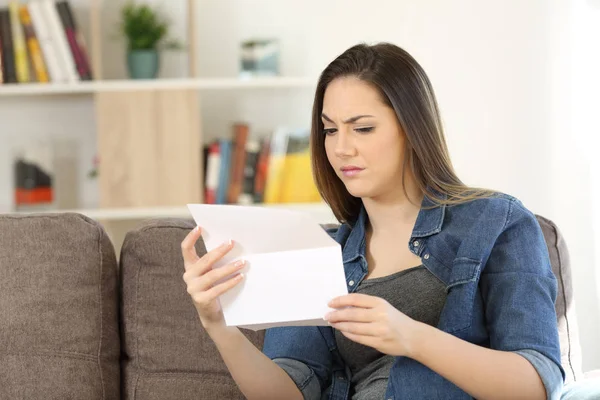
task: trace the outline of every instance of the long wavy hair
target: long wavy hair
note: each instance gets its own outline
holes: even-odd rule
[[[361,199],[351,195],[336,174],[329,162],[325,151],[322,116],[324,94],[328,85],[337,78],[353,76],[369,84],[378,91],[384,103],[394,110],[399,123],[406,135],[406,143],[403,164],[404,173],[410,168],[423,195],[431,200],[435,206],[459,204],[479,198],[492,196],[495,192],[485,189],[468,187],[457,176],[452,165],[445,138],[437,102],[432,85],[424,70],[410,54],[398,46],[386,42],[373,45],[361,44],[353,46],[340,55],[325,68],[318,81],[312,111],[311,146],[313,172],[318,190],[326,203],[330,205],[334,214],[339,221],[351,223],[357,219],[362,203]],[[405,186],[405,178],[403,173],[402,184],[404,192],[408,196]]]

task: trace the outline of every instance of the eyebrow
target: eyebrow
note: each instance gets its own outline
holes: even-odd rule
[[[363,118],[374,118],[374,116],[370,115],[358,115],[353,117],[352,117],[342,122],[346,124],[353,123]],[[334,121],[329,118],[326,114],[322,113],[321,118],[329,122],[334,123]]]

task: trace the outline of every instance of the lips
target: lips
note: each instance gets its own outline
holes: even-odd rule
[[[355,176],[365,169],[355,166],[344,166],[346,167],[342,167],[341,170],[344,176],[350,177]]]

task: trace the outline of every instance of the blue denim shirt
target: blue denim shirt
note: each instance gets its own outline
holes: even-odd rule
[[[471,343],[489,348],[518,353],[531,362],[541,377],[549,399],[559,399],[565,374],[560,365],[560,353],[555,306],[557,282],[551,269],[547,247],[535,216],[515,198],[501,194],[494,197],[474,200],[460,205],[431,207],[433,203],[425,197],[409,242],[403,244],[421,258],[423,265],[446,285],[447,297],[437,328]],[[350,374],[337,351],[333,329],[329,327],[286,327],[267,329],[263,352],[281,366],[292,378],[307,399],[347,400],[350,394]],[[397,357],[389,376],[386,399],[471,399],[469,395],[452,383],[419,362],[406,357]],[[364,208],[353,227],[345,224],[328,232],[341,244],[348,291],[353,292],[368,272],[365,254],[365,233],[367,216]]]

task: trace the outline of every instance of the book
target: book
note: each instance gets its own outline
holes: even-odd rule
[[[15,0],[9,1],[9,13],[12,35],[13,48],[17,82],[22,83],[30,82],[30,74],[28,56],[24,34],[19,15],[19,3]]]
[[[237,203],[238,198],[242,191],[246,153],[246,143],[248,139],[249,132],[249,128],[247,124],[238,123],[234,125],[233,144],[231,163],[230,179],[227,199],[229,203]]]
[[[15,63],[15,57],[13,45],[11,22],[10,14],[8,8],[0,8],[0,37],[2,37],[2,43],[3,65],[4,69],[3,73],[4,77],[4,83],[17,83],[17,75]]]
[[[261,142],[261,148],[258,157],[257,164],[255,169],[254,188],[254,203],[262,203],[264,200],[264,194],[266,183],[268,168],[270,148],[270,140],[271,139],[267,138]]]
[[[43,83],[49,82],[49,78],[44,59],[41,51],[40,44],[37,38],[29,11],[28,7],[26,5],[22,5],[19,9],[20,20],[22,25],[33,68],[33,71],[38,82]]]
[[[59,53],[57,41],[52,38],[49,25],[45,17],[45,13],[40,2],[31,0],[27,6],[35,33],[41,49],[49,77],[49,81],[54,82],[67,82],[68,80],[66,69],[63,69],[59,60]]]
[[[206,158],[206,165],[205,169],[206,173],[205,182],[205,203],[210,204],[215,204],[217,200],[217,191],[219,182],[220,166],[220,149],[219,142],[215,141],[208,146],[208,150]]]
[[[220,157],[219,168],[219,176],[216,194],[216,204],[227,204],[228,197],[227,199],[230,176],[231,151],[232,143],[230,139],[219,139],[219,153]]]
[[[2,40],[1,31],[0,34],[0,84],[4,82],[4,63],[2,49]]]
[[[279,203],[281,190],[283,186],[285,162],[289,137],[289,130],[280,128],[274,132],[270,142],[269,159],[266,177],[264,200],[265,203]]]
[[[91,68],[85,51],[85,46],[83,37],[77,28],[72,10],[69,3],[66,1],[58,1],[55,5],[71,50],[77,71],[81,80],[92,80]]]
[[[279,190],[279,202],[284,203],[308,203],[321,201],[321,197],[316,187],[312,173],[309,142],[310,134],[309,130],[297,130],[290,133],[286,152],[282,183]]]
[[[43,17],[46,23],[56,51],[57,57],[60,67],[65,73],[68,82],[75,82],[80,80],[76,67],[74,58],[69,46],[55,3],[53,0],[39,0],[40,5]]]
[[[254,203],[255,195],[255,183],[256,171],[261,148],[261,145],[259,140],[252,138],[246,142],[246,156],[245,165],[243,171],[243,177],[242,190],[237,199],[237,204],[250,204]]]
[[[317,202],[321,201],[321,197],[316,187],[312,172],[309,143],[310,133],[307,129],[290,130],[283,128],[275,132],[271,142],[267,173],[264,199],[264,203],[298,203]]]

